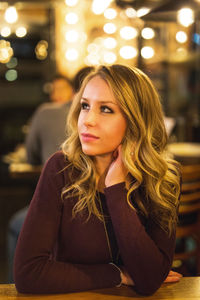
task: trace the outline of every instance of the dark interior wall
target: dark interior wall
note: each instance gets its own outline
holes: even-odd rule
[[[18,78],[13,81],[7,81],[5,77],[7,71],[11,69],[10,65],[0,63],[0,283],[7,283],[7,233],[9,221],[13,214],[28,204],[31,200],[36,184],[36,180],[32,180],[24,178],[18,179],[12,178],[9,172],[9,165],[3,159],[4,155],[14,151],[18,145],[24,142],[25,136],[25,127],[38,105],[48,100],[48,95],[44,93],[44,84],[49,81],[50,77],[55,73],[55,61],[52,54],[54,45],[53,40],[49,37],[54,36],[53,30],[54,26],[54,12],[47,7],[48,18],[46,24],[33,24],[27,34],[26,38],[18,39],[13,35],[9,38],[3,38],[0,34],[0,40],[3,39],[9,41],[14,51],[13,57],[17,58],[17,64],[14,68],[17,72]],[[38,60],[35,53],[35,46],[41,40],[45,40],[48,44],[48,54],[45,60]]]

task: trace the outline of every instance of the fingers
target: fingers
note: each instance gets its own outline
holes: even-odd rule
[[[166,278],[164,282],[165,283],[178,282],[180,279],[180,277],[176,276],[170,276]]]
[[[113,152],[112,156],[114,161],[118,156],[118,149],[117,149]]]
[[[118,154],[121,154],[121,149],[122,145],[120,144],[113,153],[113,160],[118,159],[116,158],[120,155]]]
[[[176,276],[180,278],[182,277],[182,274],[179,273],[171,270],[170,271],[168,275],[169,276]]]
[[[168,275],[164,282],[165,283],[178,282],[182,276],[183,275],[179,273],[171,270]]]

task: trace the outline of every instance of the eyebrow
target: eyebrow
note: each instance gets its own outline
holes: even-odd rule
[[[109,103],[115,105],[117,105],[117,103],[115,103],[109,100],[102,100],[97,102],[104,104]],[[90,101],[86,98],[82,97],[81,100]]]

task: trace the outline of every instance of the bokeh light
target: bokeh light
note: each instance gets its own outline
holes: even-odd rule
[[[104,11],[104,16],[105,18],[110,20],[115,19],[117,15],[117,11],[116,10],[112,8],[109,8]]]
[[[117,46],[117,42],[115,38],[109,37],[105,39],[104,42],[104,47],[109,49],[113,49]]]
[[[4,17],[5,17],[6,22],[7,22],[11,24],[15,23],[18,19],[18,14],[16,8],[13,6],[11,6],[6,9]]]
[[[10,27],[6,26],[4,26],[3,28],[2,26],[1,32],[1,36],[6,37],[7,37],[11,34],[11,30]]]
[[[125,59],[129,59],[133,58],[137,56],[137,49],[135,47],[129,46],[124,46],[120,48],[120,56]]]
[[[120,35],[123,39],[128,40],[135,38],[137,36],[138,32],[134,27],[129,26],[125,26],[121,28],[120,31]]]
[[[113,23],[106,23],[103,28],[104,32],[106,32],[108,34],[112,34],[116,32],[116,25]]]
[[[17,71],[13,69],[10,70],[9,70],[5,73],[5,77],[7,81],[15,81],[17,79],[18,75]]]
[[[150,39],[154,38],[155,34],[155,32],[152,28],[148,27],[146,27],[142,29],[141,34],[144,39]]]
[[[185,27],[187,27],[194,23],[194,13],[192,9],[188,8],[184,8],[180,9],[177,13],[177,19],[179,23]]]
[[[149,59],[153,57],[155,53],[155,52],[153,48],[149,46],[146,46],[142,48],[141,51],[141,56],[145,59]]]
[[[13,50],[10,44],[10,42],[4,40],[0,40],[0,63],[6,63],[10,61],[10,60],[13,55]]]
[[[65,0],[66,5],[72,7],[77,5],[78,1],[79,0]]]
[[[79,56],[78,52],[75,48],[71,48],[67,50],[65,54],[66,59],[69,61],[73,61],[77,60],[78,56]]]
[[[73,12],[71,12],[67,14],[66,13],[65,20],[68,24],[76,24],[78,22],[79,18],[77,14]]]
[[[188,38],[187,39],[187,34],[183,31],[178,31],[176,34],[176,40],[180,43],[185,43],[186,42]]]
[[[16,36],[21,38],[24,37],[27,33],[27,29],[23,26],[21,26],[17,28],[16,31]]]

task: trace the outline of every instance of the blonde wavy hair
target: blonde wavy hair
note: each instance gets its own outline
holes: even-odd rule
[[[100,66],[89,74],[84,80],[80,90],[73,102],[68,116],[67,125],[69,136],[62,146],[63,152],[69,161],[70,185],[66,186],[63,192],[64,197],[77,196],[78,200],[75,205],[73,211],[74,215],[77,213],[87,209],[89,218],[92,213],[102,220],[102,215],[98,208],[96,198],[97,185],[96,181],[97,171],[92,157],[88,156],[82,152],[81,144],[79,139],[78,132],[77,123],[81,107],[80,102],[84,89],[88,82],[95,76],[100,76],[109,85],[112,90],[120,108],[127,121],[127,129],[122,144],[122,150],[123,162],[128,170],[131,181],[128,188],[127,199],[128,204],[134,209],[136,209],[147,218],[151,218],[165,231],[170,234],[173,230],[177,221],[177,214],[178,200],[180,192],[180,183],[178,163],[168,158],[166,154],[167,136],[165,128],[162,109],[159,97],[150,79],[139,69],[116,64],[111,66]],[[137,191],[140,191],[140,197],[136,197]]]

